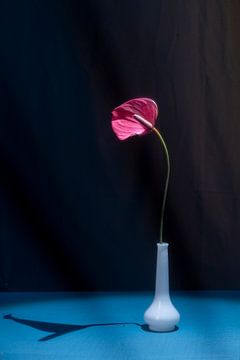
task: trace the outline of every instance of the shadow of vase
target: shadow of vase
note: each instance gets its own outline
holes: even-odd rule
[[[131,322],[127,322],[105,323],[97,323],[91,324],[77,325],[57,323],[46,322],[19,318],[10,314],[6,314],[8,315],[3,316],[4,319],[11,320],[18,323],[31,327],[38,330],[43,331],[50,333],[50,334],[39,339],[38,341],[48,341],[57,337],[76,331],[84,330],[92,327],[113,326],[134,325],[140,327],[144,331],[150,332],[146,324],[142,324]]]

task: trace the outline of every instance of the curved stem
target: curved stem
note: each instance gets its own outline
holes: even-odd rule
[[[160,140],[164,149],[165,154],[167,163],[167,174],[165,184],[163,199],[162,204],[161,212],[160,229],[160,243],[164,242],[163,241],[163,224],[164,216],[166,201],[167,194],[169,182],[170,172],[170,162],[168,150],[165,142],[159,131],[154,127],[152,129],[156,134]]]

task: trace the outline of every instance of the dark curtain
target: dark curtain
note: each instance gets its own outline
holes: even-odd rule
[[[154,134],[119,142],[112,132],[110,124],[112,109],[126,100],[137,97],[151,97],[158,103],[160,112],[158,126],[168,145],[171,161],[171,175],[164,229],[164,238],[169,244],[171,289],[239,289],[240,217],[240,124],[239,120],[240,60],[239,40],[240,26],[240,3],[235,0],[166,1],[58,0],[43,1],[33,0],[1,0],[0,5],[0,260],[0,286],[3,291],[41,290],[153,290],[155,278],[156,243],[159,239],[160,210],[166,171],[165,159],[160,144]]]

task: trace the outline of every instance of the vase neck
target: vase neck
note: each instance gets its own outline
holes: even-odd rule
[[[155,296],[158,297],[164,297],[162,296],[168,297],[169,295],[169,280],[168,259],[168,244],[166,243],[158,243],[157,256],[156,277]]]

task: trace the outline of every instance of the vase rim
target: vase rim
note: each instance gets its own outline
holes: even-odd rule
[[[170,245],[166,242],[161,242],[163,243],[158,242],[157,245],[159,247],[160,247],[164,248],[169,246]]]

